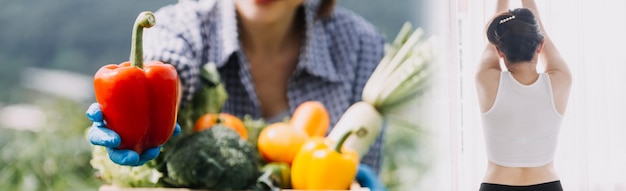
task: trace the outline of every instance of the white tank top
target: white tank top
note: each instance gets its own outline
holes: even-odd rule
[[[558,136],[562,120],[562,116],[556,109],[549,75],[541,72],[537,81],[530,85],[525,85],[518,82],[507,70],[501,73],[499,85],[493,106],[486,112],[482,114],[483,128],[487,154],[490,161],[496,164],[509,167],[536,167],[545,165],[553,160],[558,140]]]

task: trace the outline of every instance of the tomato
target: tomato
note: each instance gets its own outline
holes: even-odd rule
[[[209,113],[200,117],[195,123],[193,131],[198,132],[208,128],[212,127],[217,124],[219,124],[233,129],[240,135],[242,139],[247,140],[248,136],[247,134],[247,130],[245,126],[241,120],[235,116],[227,113],[221,113],[217,114],[213,113]]]

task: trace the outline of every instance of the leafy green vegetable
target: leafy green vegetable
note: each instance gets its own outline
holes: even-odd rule
[[[253,119],[251,116],[247,115],[243,117],[242,121],[244,125],[246,128],[248,135],[248,141],[256,147],[258,137],[260,133],[267,125],[263,119],[262,118],[258,119]]]
[[[165,166],[162,181],[166,186],[173,187],[181,187],[199,189],[210,189],[219,190],[242,189],[250,188],[254,185],[259,173],[257,158],[257,152],[251,144],[246,141],[241,139],[237,133],[228,127],[217,125],[215,126],[194,134],[177,137],[167,148],[166,152],[163,153]]]
[[[260,176],[257,180],[256,189],[259,190],[270,190],[278,188],[286,189],[291,188],[291,169],[289,164],[282,162],[272,162],[265,165],[261,168],[261,172],[262,172]]]
[[[215,64],[213,63],[208,63],[204,65],[200,76],[202,87],[195,93],[191,102],[181,106],[178,115],[178,122],[182,129],[182,134],[188,134],[192,133],[192,130],[197,119],[201,116],[208,113],[219,113],[221,110],[224,103],[228,96],[224,86],[220,81],[220,77]]]
[[[371,104],[383,114],[414,99],[427,88],[428,80],[432,74],[431,67],[435,60],[433,49],[433,39],[429,39],[425,42],[419,42],[424,32],[420,27],[413,32],[411,24],[407,22],[402,28],[392,43],[386,46],[386,52],[384,57],[369,79],[364,88],[362,96],[364,101]]]
[[[121,166],[112,162],[109,158],[106,149],[101,146],[94,146],[92,153],[93,158],[90,162],[94,169],[98,170],[98,176],[108,184],[120,187],[156,187],[158,179],[163,175],[160,172],[148,165],[138,166],[139,167]]]

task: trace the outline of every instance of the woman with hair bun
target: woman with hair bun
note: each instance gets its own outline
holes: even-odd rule
[[[507,11],[509,0],[498,0],[496,14],[487,26],[486,33],[489,43],[484,50],[476,78],[477,91],[482,118],[488,163],[486,174],[479,191],[508,190],[528,190],[559,191],[563,190],[553,164],[562,119],[566,109],[572,81],[571,74],[566,63],[547,34],[539,18],[535,0],[522,0],[523,7]],[[543,71],[537,71],[537,65],[540,58],[544,66]],[[500,59],[504,62],[505,69],[501,68]]]

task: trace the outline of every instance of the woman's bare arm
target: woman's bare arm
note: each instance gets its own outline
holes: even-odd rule
[[[478,68],[478,72],[476,74],[476,84],[478,96],[481,112],[485,112],[490,109],[494,102],[498,87],[500,74],[502,70],[500,64],[500,58],[499,54],[495,45],[488,43],[485,47],[481,57],[480,64]],[[509,6],[509,0],[498,0],[496,7],[496,13],[507,11]]]
[[[490,71],[501,71],[500,62],[499,56],[496,48],[493,44],[489,43],[488,43],[485,48],[482,55],[479,68],[478,70],[479,72],[479,76],[481,75],[480,73]],[[498,13],[503,12],[508,10],[509,2],[508,0],[498,0],[496,7],[496,13]]]
[[[540,26],[540,29],[544,36],[544,41],[543,48],[540,53],[541,58],[546,67],[545,72],[549,74],[551,79],[555,103],[556,108],[559,113],[564,114],[567,106],[572,83],[572,77],[568,66],[556,47],[549,37],[541,21],[536,4],[534,0],[522,0],[522,6],[531,10],[535,16]]]
[[[540,26],[540,30],[544,36],[544,43],[542,51],[540,52],[540,56],[546,66],[546,73],[559,75],[557,76],[565,78],[572,78],[567,64],[554,44],[549,37],[541,20],[539,14],[536,4],[534,0],[522,0],[522,6],[531,10],[535,16]]]
[[[509,0],[498,0],[496,9],[496,13],[505,12],[503,11],[508,11],[509,7]]]
[[[481,62],[479,68],[479,72],[491,70],[494,70],[501,71],[500,62],[499,56],[496,48],[493,44],[489,43],[488,43],[485,48],[482,55],[481,60]],[[496,14],[502,12],[507,11],[509,6],[509,0],[499,0],[497,1],[496,10]]]

